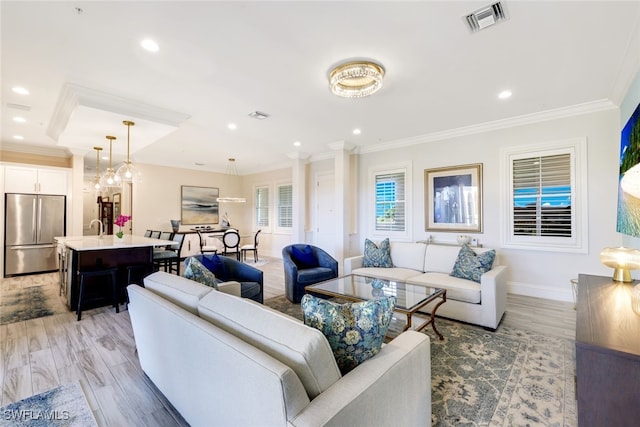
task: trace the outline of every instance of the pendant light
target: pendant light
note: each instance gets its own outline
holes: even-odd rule
[[[238,176],[235,162],[235,158],[229,158],[228,161],[226,173],[227,177],[227,191],[229,191],[230,186],[234,178]],[[220,203],[246,203],[246,198],[242,197],[224,196],[226,197],[218,197],[217,200]]]
[[[107,135],[105,138],[109,140],[109,164],[106,170],[102,180],[102,185],[106,187],[121,187],[121,182],[117,178],[115,171],[112,166],[112,145],[114,140],[116,140],[116,136]]]
[[[136,124],[132,121],[125,120],[123,123],[127,128],[127,157],[125,162],[118,169],[116,173],[116,178],[122,182],[130,182],[132,183],[140,180],[140,174],[137,169],[133,164],[130,159],[130,128]]]
[[[100,191],[102,186],[101,178],[100,173],[100,153],[103,147],[99,147],[95,146],[93,148],[96,152],[96,173],[95,177],[91,180],[91,184],[93,185],[95,190]]]

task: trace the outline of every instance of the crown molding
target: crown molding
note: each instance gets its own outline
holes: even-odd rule
[[[403,147],[432,142],[504,129],[531,124],[609,110],[619,107],[609,100],[600,100],[576,105],[503,119],[429,134],[425,134],[407,138],[390,141],[369,146],[359,146],[359,153],[378,152]]]
[[[301,152],[295,151],[296,152],[291,152],[287,153],[287,157],[293,160],[297,160],[300,159],[305,160],[309,158],[310,156],[310,154],[305,152]]]
[[[73,111],[80,105],[87,107],[146,120],[171,126],[177,127],[191,116],[186,114],[130,100],[108,93],[70,83],[65,83],[62,88],[49,125],[47,129],[47,135],[57,141],[62,133],[66,128]]]
[[[612,100],[619,105],[622,103],[635,77],[640,71],[640,49],[637,48],[640,46],[640,20],[638,20],[625,49],[625,54],[617,75],[613,83],[610,91]]]
[[[2,152],[11,152],[55,157],[66,158],[70,157],[70,153],[66,148],[60,147],[53,147],[7,142],[2,142],[1,146]]]

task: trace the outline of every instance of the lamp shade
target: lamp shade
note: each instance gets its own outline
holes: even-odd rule
[[[603,264],[614,269],[613,280],[621,282],[632,282],[630,270],[640,269],[640,251],[632,248],[617,247],[615,248],[604,248],[600,254],[600,259]]]

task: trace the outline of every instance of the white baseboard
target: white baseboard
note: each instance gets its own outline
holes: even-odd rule
[[[519,295],[535,297],[559,301],[574,302],[572,290],[569,283],[561,288],[518,282],[508,282],[507,286],[508,290],[508,293]]]

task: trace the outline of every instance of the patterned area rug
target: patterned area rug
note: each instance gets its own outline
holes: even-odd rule
[[[0,426],[51,427],[59,426],[72,427],[87,427],[98,426],[89,407],[88,403],[79,383],[71,384],[63,385],[0,408]]]
[[[574,344],[572,340],[546,337],[523,330],[500,326],[496,332],[490,332],[478,327],[444,319],[437,319],[438,330],[446,337],[443,341],[439,341],[429,326],[422,331],[431,337],[432,405],[432,426],[577,426],[577,419],[573,380],[575,368]],[[264,304],[301,320],[302,314],[299,304],[293,304],[282,296],[266,300]],[[400,331],[404,324],[404,316],[399,316],[390,327],[390,331]]]
[[[7,324],[67,312],[66,306],[60,296],[56,273],[26,276],[3,279],[0,286],[0,324]]]

